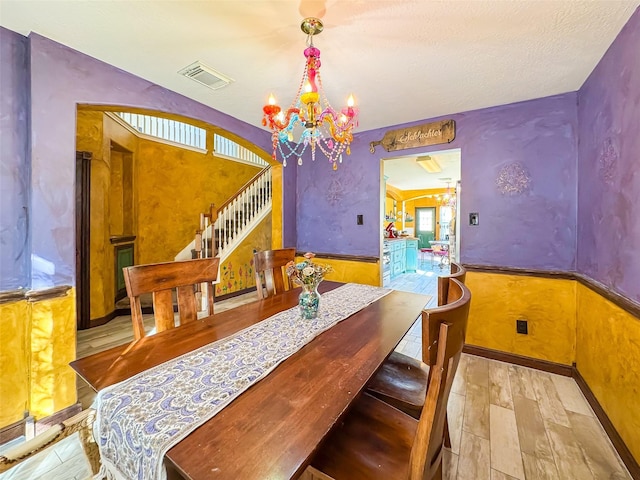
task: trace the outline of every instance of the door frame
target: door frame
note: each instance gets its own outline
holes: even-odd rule
[[[90,329],[90,272],[89,268],[90,262],[90,194],[92,153],[85,151],[76,151],[75,190],[76,243],[75,247],[76,267],[76,308],[77,330]]]

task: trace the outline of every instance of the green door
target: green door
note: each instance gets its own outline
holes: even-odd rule
[[[436,224],[435,211],[435,207],[421,207],[416,209],[416,235],[419,240],[418,248],[430,248],[429,241],[435,240],[435,230]]]
[[[127,296],[126,288],[122,268],[134,265],[134,244],[128,244],[126,245],[119,245],[114,248],[115,252],[116,286],[116,295],[115,302]]]

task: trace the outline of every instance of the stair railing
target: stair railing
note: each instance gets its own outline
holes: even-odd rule
[[[217,218],[217,210],[214,203],[211,203],[208,212],[200,214],[200,228],[196,232],[194,247],[195,252],[194,257],[197,258],[207,258],[213,256],[210,252],[211,246],[209,245],[215,245],[215,237],[212,242],[205,241],[207,233],[211,230],[210,225],[214,224]]]
[[[243,186],[235,195],[218,208],[212,203],[207,212],[200,214],[200,226],[195,232],[194,240],[175,256],[175,260],[185,260],[191,258],[202,258],[219,256],[223,262],[231,253],[268,214],[271,210],[272,198],[272,179],[270,166],[263,169]]]
[[[237,193],[217,209],[216,217],[213,221],[213,227],[205,231],[204,244],[208,246],[210,237],[214,256],[226,257],[246,235],[248,226],[255,221],[271,202],[271,168],[267,166],[246,183]]]
[[[206,258],[216,256],[220,257],[222,263],[231,253],[268,214],[271,210],[272,190],[271,185],[272,175],[268,165],[250,180],[231,198],[218,209],[212,202],[207,212],[200,214],[200,224],[195,233],[194,240],[176,256],[174,260],[184,260],[190,258]],[[196,298],[201,311],[207,309],[205,292],[199,286],[196,291]]]

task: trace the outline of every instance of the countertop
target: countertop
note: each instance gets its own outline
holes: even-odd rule
[[[390,238],[384,238],[384,241],[389,241],[391,242],[401,240],[419,240],[417,239],[419,238],[415,237],[408,236],[408,237]]]

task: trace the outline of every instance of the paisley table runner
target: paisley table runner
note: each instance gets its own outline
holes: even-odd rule
[[[318,317],[312,320],[302,319],[297,306],[277,314],[234,334],[176,358],[102,390],[98,394],[93,407],[98,411],[93,431],[101,453],[102,467],[100,474],[112,480],[163,480],[167,478],[163,461],[165,453],[198,427],[213,417],[234,399],[270,372],[281,362],[296,352],[322,332],[391,292],[389,289],[357,284],[347,284],[322,295]]]

